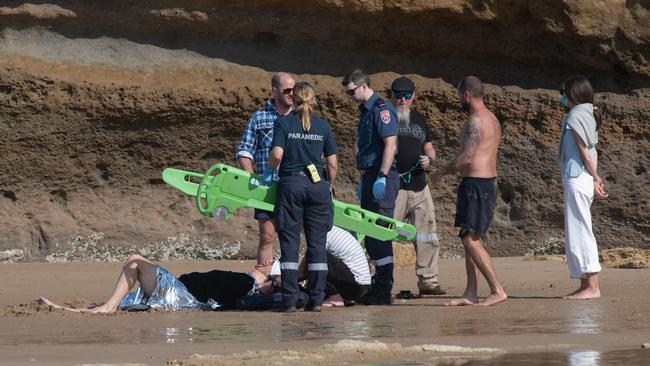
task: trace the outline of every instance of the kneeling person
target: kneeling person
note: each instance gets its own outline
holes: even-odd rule
[[[331,231],[327,233],[327,240],[326,244],[328,271],[325,293],[326,298],[323,302],[323,306],[330,307],[350,305],[357,301],[367,294],[371,287],[371,279],[370,270],[366,254],[361,244],[356,240],[352,234],[341,228],[334,226]],[[300,266],[300,280],[307,279],[307,273],[304,259]]]

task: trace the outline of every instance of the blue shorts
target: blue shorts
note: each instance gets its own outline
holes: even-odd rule
[[[471,178],[467,177],[462,179],[458,187],[455,222],[455,226],[461,228],[459,238],[464,238],[469,232],[480,238],[486,233],[492,220],[496,202],[497,188],[497,182],[496,178]]]
[[[272,211],[268,211],[257,209],[255,209],[254,212],[254,217],[256,220],[265,219],[274,219],[275,217],[273,212]]]

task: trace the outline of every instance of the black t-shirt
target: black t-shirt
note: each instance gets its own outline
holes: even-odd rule
[[[423,148],[423,144],[427,142],[431,142],[431,133],[423,116],[415,110],[410,110],[410,119],[408,126],[402,121],[398,121],[398,150],[396,158],[398,171],[401,174],[409,170],[419,159],[419,155],[424,155]],[[412,173],[411,181],[407,183],[401,178],[401,189],[413,191],[421,191],[426,185],[426,174],[420,167]],[[407,176],[402,177],[407,179]]]
[[[287,115],[279,117],[274,123],[272,147],[278,146],[284,148],[284,153],[279,171],[280,176],[287,173],[291,172],[304,170],[306,166],[313,163],[322,172],[324,165],[323,166],[322,156],[327,157],[337,153],[337,146],[334,136],[328,123],[323,119],[313,114],[311,116],[311,125],[309,131],[305,132],[303,129],[300,117],[296,110]]]
[[[203,273],[195,272],[184,274],[179,277],[179,281],[183,283],[188,290],[198,301],[206,303],[210,298],[216,301],[222,306],[221,310],[235,309],[239,298],[245,295],[252,290],[255,281],[249,274],[235,272],[216,270]]]

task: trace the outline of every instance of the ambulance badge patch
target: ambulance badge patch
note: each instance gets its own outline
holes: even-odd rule
[[[390,122],[390,118],[391,119],[389,110],[382,110],[380,113],[380,115],[381,119],[384,124],[388,124]]]

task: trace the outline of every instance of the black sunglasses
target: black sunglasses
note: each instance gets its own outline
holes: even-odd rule
[[[413,96],[413,92],[411,91],[395,91],[393,90],[392,92],[394,97],[397,99],[401,99],[403,97],[408,100],[409,98],[410,100]]]
[[[359,85],[352,89],[346,90],[346,94],[350,96],[353,96],[354,95],[356,91],[361,85]]]
[[[284,95],[288,95],[292,93],[293,92],[293,88],[286,88],[282,90],[282,92]]]

